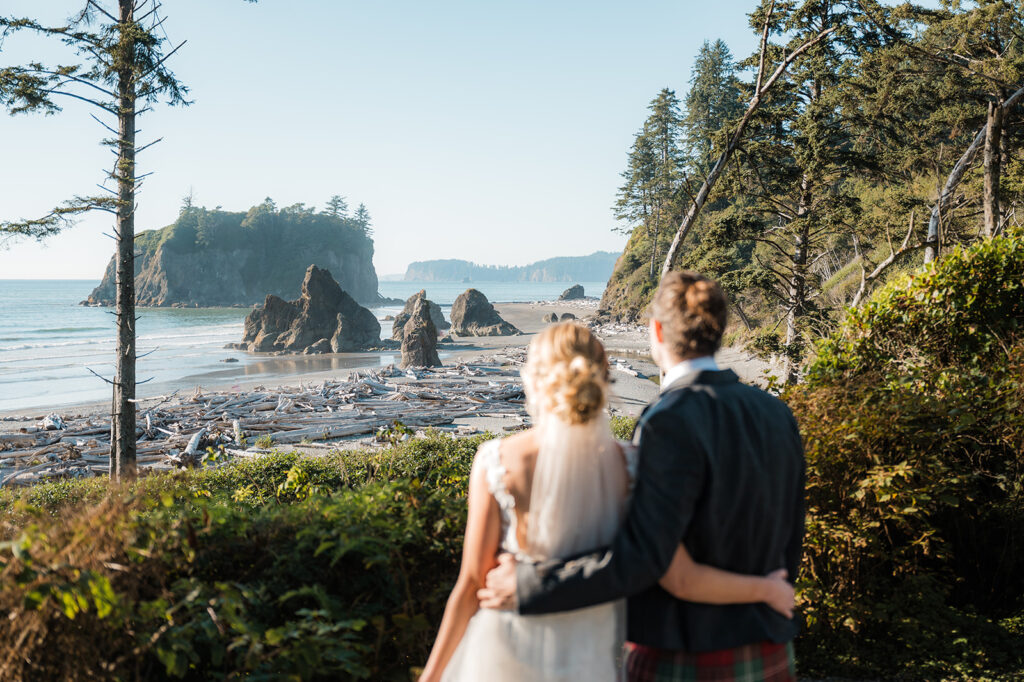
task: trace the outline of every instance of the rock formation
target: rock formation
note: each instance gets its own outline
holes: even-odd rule
[[[557,323],[559,321],[559,317],[557,313],[553,312],[543,315],[543,322],[547,324]]]
[[[409,298],[405,303],[403,310],[394,319],[392,334],[393,339],[401,341],[403,338],[405,324],[410,318],[418,300],[422,299],[426,301],[429,307],[430,317],[437,331],[448,330],[452,325],[444,319],[443,314],[439,306],[435,303],[426,299],[426,291],[422,290]]]
[[[483,293],[471,288],[456,298],[452,308],[452,332],[460,336],[502,336],[520,334],[519,330],[501,318]]]
[[[250,306],[261,302],[268,293],[288,301],[299,296],[298,285],[307,266],[312,263],[333,273],[341,287],[358,302],[368,305],[381,304],[373,262],[373,243],[360,228],[343,219],[276,208],[263,204],[243,213],[194,208],[185,210],[175,223],[161,229],[141,232],[137,235],[135,269],[137,304],[141,306],[202,307],[219,306]],[[113,305],[115,300],[115,262],[112,258],[99,285],[83,303],[91,305]]]
[[[560,295],[559,300],[567,301],[572,300],[577,300],[585,298],[585,292],[583,286],[577,284],[567,289]]]
[[[288,302],[273,294],[267,295],[263,305],[254,309],[246,318],[243,341],[235,347],[256,352],[272,352],[277,351],[314,353],[359,351],[379,345],[381,327],[372,312],[361,306],[339,286],[327,270],[310,265],[303,280],[299,299]]]
[[[563,313],[560,318],[561,322],[576,320],[576,316],[572,313]]]
[[[404,326],[401,350],[402,355],[401,364],[402,368],[411,367],[437,367],[441,365],[437,350],[437,330],[432,319],[430,303],[425,297],[417,295],[410,299],[413,303],[413,309]]]

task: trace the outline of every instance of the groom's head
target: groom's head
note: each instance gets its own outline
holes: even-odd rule
[[[672,271],[663,278],[653,300],[650,333],[652,356],[664,371],[684,360],[712,355],[719,349],[727,318],[727,299],[721,287],[714,281],[692,271]]]

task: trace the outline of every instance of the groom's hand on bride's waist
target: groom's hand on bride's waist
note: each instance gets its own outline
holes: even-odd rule
[[[516,561],[512,554],[504,553],[498,556],[498,565],[487,573],[484,588],[478,590],[477,595],[482,608],[505,610],[516,610]]]

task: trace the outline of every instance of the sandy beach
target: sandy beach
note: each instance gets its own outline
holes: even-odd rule
[[[341,379],[356,371],[379,369],[400,359],[400,353],[388,352],[317,355],[267,356],[241,367],[225,362],[224,369],[190,376],[169,387],[168,393],[139,400],[141,406],[157,402],[169,393],[190,394],[197,390],[204,392],[247,392],[255,389],[314,384],[327,380]],[[568,312],[583,320],[596,311],[596,300],[563,301],[495,304],[501,316],[522,331],[523,335],[503,337],[452,337],[438,347],[444,365],[486,361],[495,351],[508,348],[526,348],[534,335],[544,328],[543,316],[553,312],[560,316]],[[657,384],[643,377],[657,375],[657,370],[648,357],[648,342],[644,331],[623,326],[614,325],[597,330],[612,360],[626,363],[643,376],[638,378],[622,371],[613,371],[615,382],[612,408],[624,414],[638,414],[644,405],[657,395]],[[106,414],[110,409],[107,401],[65,404],[56,395],[50,408],[0,411],[0,431],[16,430],[51,413],[81,417]],[[738,349],[724,348],[717,356],[720,366],[732,368],[745,382],[758,383],[770,365]]]
[[[606,344],[612,368],[612,388],[608,406],[612,415],[636,416],[659,394],[658,371],[648,356],[647,329],[623,325],[597,325],[585,319],[596,311],[597,300],[497,304],[500,315],[523,333],[510,337],[445,337],[439,348],[443,369],[407,371],[396,369],[397,352],[320,355],[267,356],[260,361],[192,377],[167,394],[138,400],[140,466],[161,470],[183,465],[182,456],[200,457],[207,447],[222,447],[239,456],[282,447],[315,452],[331,448],[373,445],[380,431],[399,421],[418,433],[429,427],[460,435],[509,432],[529,424],[519,375],[529,342],[545,327],[544,315],[570,313],[592,326]],[[92,475],[104,472],[110,446],[104,441],[109,422],[109,404],[99,402],[62,406],[57,399],[51,409],[0,414],[0,462],[0,482],[25,484],[45,477]],[[736,349],[723,349],[717,359],[750,383],[758,383],[769,365]],[[40,424],[49,415],[55,415],[60,426],[46,428]]]

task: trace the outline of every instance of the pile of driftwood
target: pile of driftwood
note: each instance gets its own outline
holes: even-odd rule
[[[139,402],[137,463],[143,469],[168,469],[199,465],[209,456],[209,448],[233,456],[257,456],[268,449],[285,444],[316,444],[331,440],[367,436],[381,440],[392,439],[397,421],[410,430],[453,424],[454,419],[471,416],[515,416],[517,425],[525,422],[525,401],[517,366],[523,363],[526,353],[518,348],[499,352],[485,364],[469,364],[431,369],[397,370],[392,365],[376,371],[353,372],[345,381],[325,381],[319,385],[267,390],[261,387],[249,392],[194,393],[188,397],[169,396]],[[27,483],[47,478],[91,476],[108,472],[110,451],[108,416],[67,420],[55,414],[30,427],[11,433],[0,433],[0,486]]]

